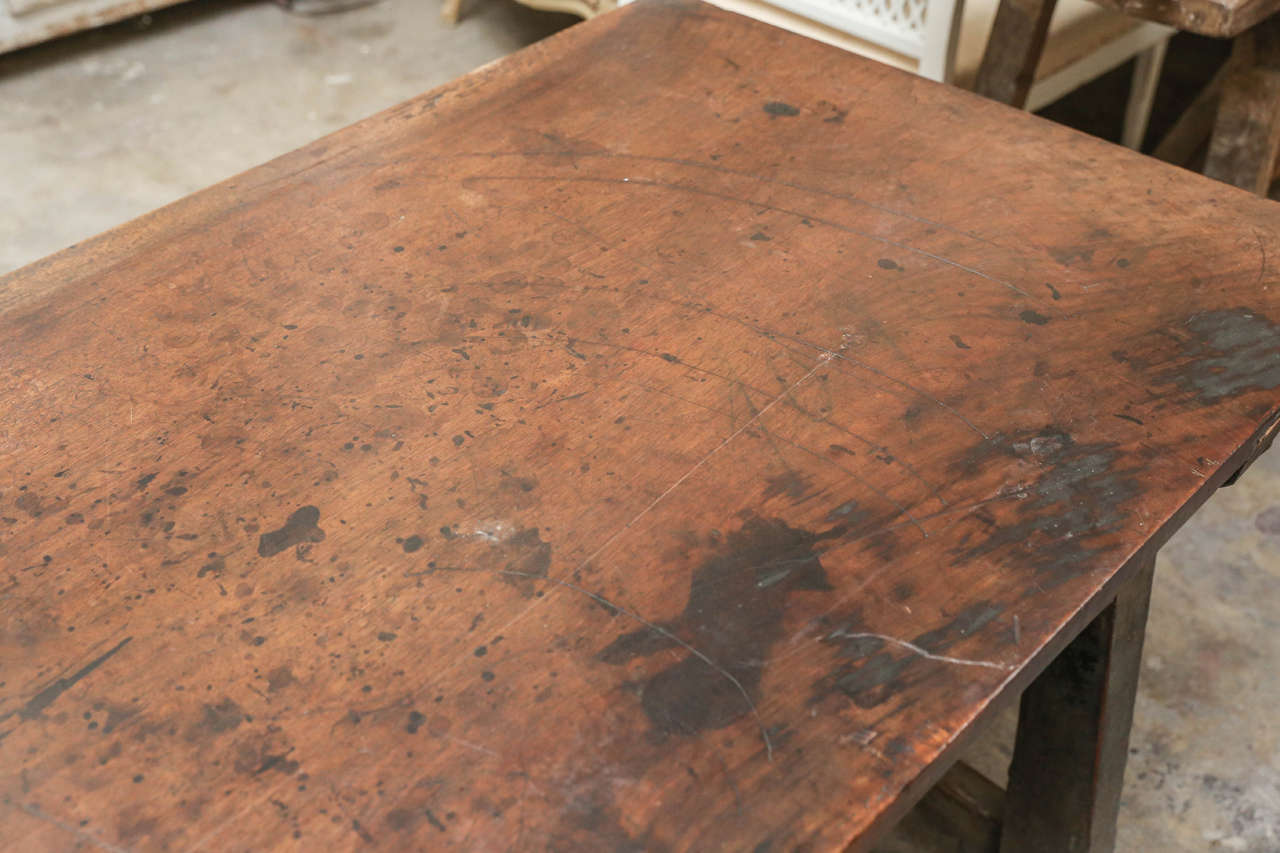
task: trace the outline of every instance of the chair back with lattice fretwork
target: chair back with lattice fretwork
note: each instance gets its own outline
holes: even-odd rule
[[[956,42],[955,30],[960,24],[962,0],[771,0],[771,5],[881,46],[918,62],[917,73],[934,80],[944,80],[949,74]]]

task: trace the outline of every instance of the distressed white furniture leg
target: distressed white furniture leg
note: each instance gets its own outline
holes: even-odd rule
[[[1167,41],[1161,41],[1139,54],[1136,58],[1126,110],[1122,135],[1122,142],[1125,146],[1135,150],[1140,150],[1147,129],[1155,94],[1167,48]]]

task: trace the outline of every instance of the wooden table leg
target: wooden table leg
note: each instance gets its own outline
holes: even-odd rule
[[[997,11],[992,30],[975,82],[974,92],[1019,108],[1025,107],[1045,43],[1056,0],[1001,0]]]
[[[1236,38],[1232,55],[1233,68],[1226,78],[1205,168],[1205,175],[1262,195],[1267,192],[1280,146],[1280,21],[1273,17],[1265,20]]]
[[[1127,754],[1154,564],[1153,557],[1144,559],[1136,574],[1121,588],[1115,601],[1097,617],[1023,693],[1005,807],[1000,849],[1004,853],[1080,853],[1104,853],[1114,847],[1117,814]]]

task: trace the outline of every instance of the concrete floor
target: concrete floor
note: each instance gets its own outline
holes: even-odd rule
[[[0,273],[11,270],[419,93],[563,27],[574,19],[534,12],[504,0],[474,0],[457,30],[441,27],[433,0],[395,0],[333,16],[303,19],[262,1],[206,0],[0,58]],[[1256,465],[1240,484],[1219,494],[1166,548],[1159,563],[1119,832],[1120,851],[1280,851],[1280,681],[1275,678],[1280,652],[1280,448]],[[1011,716],[970,750],[970,761],[1003,783],[1013,720]]]
[[[440,24],[438,0],[391,0],[338,15],[297,17],[270,3],[241,0],[202,0],[0,57],[0,273],[4,273],[235,174],[452,79],[564,27],[577,18],[536,12],[505,0],[472,0],[455,30]]]

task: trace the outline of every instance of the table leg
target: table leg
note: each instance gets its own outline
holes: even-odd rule
[[[1264,195],[1268,190],[1280,145],[1280,21],[1273,17],[1265,20],[1236,38],[1233,48],[1233,68],[1224,81],[1224,90],[1215,123],[1205,170],[1206,176]]]
[[[1019,108],[1025,107],[1045,43],[1056,0],[1001,0],[975,82],[974,92]]]
[[[1048,667],[1024,692],[1007,791],[1000,850],[1004,853],[1103,853],[1113,849],[1155,559],[1149,556],[1120,590],[1115,600]]]

